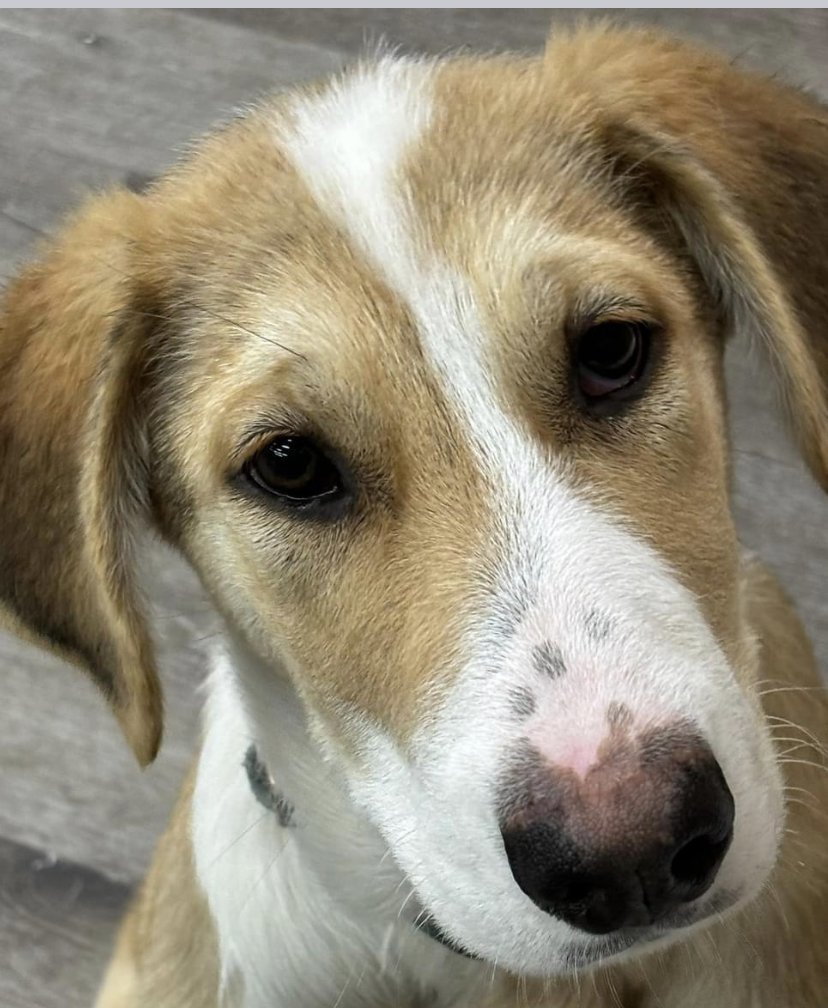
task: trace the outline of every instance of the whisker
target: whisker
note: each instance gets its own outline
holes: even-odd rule
[[[766,715],[768,721],[778,722],[778,724],[769,726],[772,731],[786,726],[805,735],[813,744],[817,748],[826,752],[826,745],[815,735],[804,726],[789,719],[774,715]]]
[[[184,307],[190,307],[256,338],[272,345],[302,360],[307,360],[306,355],[274,339],[252,329],[237,321],[203,305],[192,302],[188,302]],[[131,314],[136,316],[169,323],[177,321],[176,317],[133,307],[128,309]]]
[[[182,307],[189,307],[206,314],[249,335],[275,346],[303,360],[307,359],[305,355],[241,323],[214,310],[203,304],[191,300],[182,302]],[[132,275],[127,271],[119,268],[113,263],[106,260],[102,257],[92,253],[91,257],[99,264],[130,280]],[[132,314],[167,322],[177,321],[174,317],[133,308],[128,309]]]
[[[787,685],[785,686],[780,686],[770,689],[759,690],[757,694],[760,697],[786,692],[793,693],[812,693],[814,692],[821,693],[825,692],[825,688],[821,686],[795,686]]]
[[[408,894],[403,901],[400,907],[396,916],[396,921],[399,922],[402,918],[404,912],[407,905],[414,896],[414,891],[415,890],[411,889]]]
[[[798,765],[810,767],[814,769],[820,770],[828,772],[828,766],[824,763],[818,763],[814,761],[799,759],[792,759],[788,757],[779,758],[778,762],[783,765]]]
[[[813,804],[800,797],[789,795],[784,795],[785,804],[796,804],[816,814],[823,814],[828,815],[828,808],[822,808],[817,804]]]
[[[819,800],[813,792],[806,788],[799,786],[784,784],[783,787],[783,793],[786,794],[789,792],[798,792],[812,799],[815,803],[819,804]]]
[[[247,334],[271,344],[300,359],[307,360],[306,355],[287,346],[257,331],[202,304],[190,301],[185,303],[185,306],[189,306],[210,316],[217,320],[234,327]]]

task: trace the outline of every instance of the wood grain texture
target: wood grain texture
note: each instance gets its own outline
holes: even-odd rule
[[[381,37],[406,49],[434,52],[465,44],[484,49],[536,47],[543,42],[549,21],[567,22],[583,11],[507,10],[227,9],[204,11],[122,10],[0,10],[0,275],[6,275],[83,192],[121,181],[138,188],[169,164],[190,138],[264,90],[327,72]],[[38,651],[0,633],[0,981],[1,1008],[79,1008],[90,1004],[121,907],[144,870],[195,741],[206,643],[215,620],[192,575],[166,551],[152,547],[145,560],[169,710],[167,738],[158,763],[142,775],[136,768],[104,705],[87,681]],[[774,397],[766,377],[751,366],[744,348],[736,344],[728,357],[736,454],[736,509],[745,541],[768,559],[796,599],[813,637],[824,669],[828,666],[828,634],[826,504],[802,467],[769,407]],[[828,17],[824,11],[616,11],[620,19],[655,22],[718,45],[769,72],[780,73],[828,95]]]
[[[129,898],[130,889],[85,866],[53,858],[29,847],[0,839],[0,908],[3,914],[2,944],[0,951],[3,978],[0,982],[0,1003],[6,1008],[59,1008],[77,1003],[74,992],[88,990],[90,982],[105,966],[111,936]]]

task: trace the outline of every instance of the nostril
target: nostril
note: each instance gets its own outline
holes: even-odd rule
[[[671,866],[671,873],[678,882],[691,887],[704,884],[723,858],[732,836],[729,830],[723,838],[717,839],[711,835],[697,836],[682,846],[672,859]]]
[[[732,841],[735,810],[734,800],[720,767],[711,754],[708,763],[696,767],[692,783],[684,794],[684,813],[686,817],[686,841],[675,850],[669,862],[670,872],[675,889],[674,896],[684,903],[698,897],[710,887]]]

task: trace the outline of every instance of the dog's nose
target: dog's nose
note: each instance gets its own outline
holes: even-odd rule
[[[652,924],[680,906],[702,895],[712,884],[733,836],[734,802],[722,772],[709,747],[696,736],[662,733],[660,737],[622,744],[581,777],[570,770],[543,764],[537,755],[529,768],[524,757],[509,783],[513,797],[506,800],[501,830],[511,870],[518,885],[541,909],[588,933],[604,934],[626,927]]]

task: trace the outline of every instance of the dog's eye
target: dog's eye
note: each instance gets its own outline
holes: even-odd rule
[[[575,347],[575,362],[579,389],[588,401],[603,400],[623,393],[637,383],[644,373],[650,353],[651,329],[645,323],[616,320],[609,320],[594,325],[582,334]]]
[[[282,436],[269,442],[252,457],[245,467],[246,476],[258,487],[290,504],[298,506],[315,501],[331,501],[343,496],[343,481],[336,467],[326,455],[311,439],[298,436]]]

